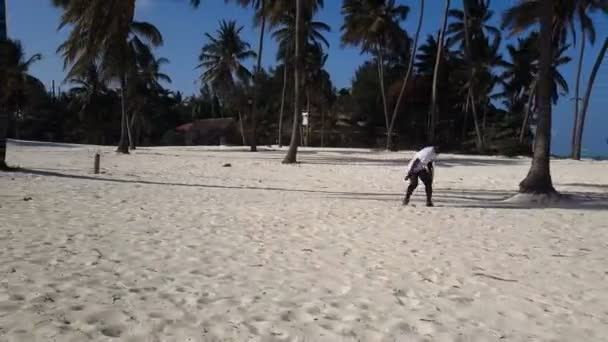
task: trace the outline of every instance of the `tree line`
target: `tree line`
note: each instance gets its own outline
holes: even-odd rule
[[[329,44],[324,35],[333,28],[315,18],[324,6],[324,0],[225,0],[250,9],[259,33],[256,52],[241,36],[243,28],[233,21],[220,21],[217,31],[206,33],[199,59],[201,92],[188,98],[164,88],[172,80],[161,69],[169,60],[155,56],[154,49],[163,43],[162,34],[153,24],[134,20],[136,0],[51,0],[62,12],[59,27],[69,27],[70,35],[57,49],[65,61],[69,90],[48,93],[39,81],[27,73],[28,69],[40,56],[25,57],[20,42],[2,38],[0,76],[2,115],[0,133],[8,131],[12,137],[38,137],[50,133],[53,139],[104,144],[118,142],[117,152],[127,153],[139,144],[170,144],[176,142],[174,127],[199,118],[236,117],[249,133],[242,139],[256,152],[258,142],[283,144],[285,137],[290,140],[284,163],[296,163],[298,145],[308,142],[301,137],[303,108],[313,117],[312,130],[319,138],[312,144],[377,146],[381,144],[388,149],[425,144],[438,144],[454,150],[482,153],[526,154],[533,150],[534,160],[529,179],[544,178],[545,186],[538,181],[522,182],[522,189],[551,190],[548,163],[550,147],[551,105],[570,90],[569,83],[560,72],[560,67],[573,59],[566,54],[571,45],[578,43],[579,52],[574,89],[575,104],[573,116],[572,157],[580,160],[581,142],[593,83],[608,46],[606,37],[579,104],[585,46],[596,42],[595,26],[591,14],[597,11],[608,14],[608,0],[521,0],[501,15],[500,27],[492,26],[494,14],[490,0],[464,0],[462,8],[454,8],[450,0],[445,0],[438,32],[421,38],[425,1],[420,0],[412,37],[404,27],[411,14],[409,6],[396,0],[342,0],[341,44],[356,47],[371,58],[356,69],[350,89],[335,89],[326,67]],[[261,58],[267,31],[277,43],[276,67],[264,70]],[[336,139],[340,132],[349,132],[351,140]],[[201,0],[190,0],[190,6],[205,8]],[[2,161],[4,156],[6,134],[2,134]],[[505,42],[504,36],[516,36],[517,40]],[[291,134],[284,135],[286,125],[291,125]],[[254,66],[250,71],[245,64],[254,60]],[[266,94],[282,94],[272,98]]]

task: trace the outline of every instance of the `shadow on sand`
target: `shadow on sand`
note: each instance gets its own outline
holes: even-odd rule
[[[500,190],[466,189],[434,189],[434,200],[437,207],[493,209],[522,209],[551,208],[585,210],[608,210],[608,192],[603,191],[597,192],[565,192],[564,200],[557,203],[540,205],[512,203],[507,203],[503,201],[516,193]],[[399,203],[402,199],[403,193],[385,193],[351,192],[287,188],[277,187],[241,186],[179,183],[150,181],[133,179],[123,179],[100,176],[92,176],[73,174],[64,172],[36,170],[32,169],[20,169],[16,172],[39,176],[66,178],[106,182],[132,184],[184,187],[192,187],[222,189],[291,192],[299,193],[320,194],[333,199],[372,201],[383,201]],[[423,193],[421,188],[418,193]]]

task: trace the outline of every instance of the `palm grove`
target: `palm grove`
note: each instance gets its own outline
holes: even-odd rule
[[[324,6],[324,0],[225,0],[250,9],[253,22],[259,33],[256,50],[242,38],[243,27],[233,21],[221,20],[217,31],[205,33],[199,58],[200,94],[185,97],[164,87],[172,81],[161,69],[169,60],[155,55],[155,48],[163,44],[162,34],[153,24],[135,20],[136,0],[51,0],[62,12],[59,27],[68,27],[70,36],[57,49],[65,61],[67,92],[54,87],[49,93],[27,70],[40,59],[41,55],[25,56],[20,42],[7,39],[4,17],[0,50],[0,158],[4,168],[6,137],[118,145],[117,152],[126,153],[140,145],[183,144],[174,127],[197,119],[235,117],[241,128],[242,142],[256,152],[258,142],[266,144],[290,142],[284,163],[296,163],[297,147],[303,144],[321,146],[382,146],[393,149],[435,142],[454,150],[487,153],[521,154],[533,151],[532,169],[520,186],[522,192],[553,193],[549,168],[551,108],[558,98],[573,90],[576,100],[573,110],[572,157],[580,160],[581,142],[594,79],[608,47],[606,36],[586,85],[581,78],[586,44],[595,44],[597,39],[591,12],[608,13],[608,0],[521,0],[504,13],[494,14],[490,0],[464,0],[462,8],[454,8],[450,0],[442,2],[441,20],[435,34],[421,37],[425,0],[418,0],[418,13],[411,13],[407,1],[385,0],[343,0],[341,31],[342,45],[358,47],[369,59],[355,71],[350,89],[336,90],[325,67],[330,45],[324,35],[333,28],[317,19]],[[266,71],[262,66],[263,46],[268,34],[277,44],[276,66]],[[566,54],[572,46],[578,48],[576,79],[566,81],[559,68],[574,59]],[[175,6],[201,7],[204,15],[205,2],[189,0]],[[310,126],[302,127],[302,111],[310,113]],[[500,27],[492,26],[494,15],[500,16]]]

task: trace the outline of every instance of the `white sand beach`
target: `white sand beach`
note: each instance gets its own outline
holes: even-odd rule
[[[297,166],[280,165],[285,150],[262,148],[260,153],[248,153],[245,148],[199,147],[141,148],[127,156],[114,154],[113,148],[9,141],[7,162],[24,170],[0,175],[0,341],[493,341],[606,341],[608,334],[608,162],[553,160],[552,176],[557,189],[574,197],[568,202],[552,208],[530,208],[500,201],[513,194],[529,168],[530,159],[441,155],[437,164],[434,208],[425,208],[421,184],[410,207],[401,206],[404,170],[411,152],[389,153],[364,150],[303,149]],[[102,174],[92,174],[94,151],[102,151]]]

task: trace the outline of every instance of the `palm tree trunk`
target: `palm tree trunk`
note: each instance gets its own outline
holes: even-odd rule
[[[394,108],[388,131],[387,137],[387,141],[386,150],[390,149],[392,145],[392,132],[394,128],[395,120],[400,108],[401,102],[409,80],[411,73],[413,69],[415,58],[417,51],[417,46],[423,20],[424,10],[424,0],[420,0],[420,11],[418,23],[413,43],[413,48],[411,53],[409,62],[405,77],[403,81],[397,101]]]
[[[324,143],[325,125],[325,113],[324,108],[321,108],[321,147],[324,147]]]
[[[471,106],[474,124],[476,135],[476,147],[478,152],[481,153],[483,149],[483,143],[482,136],[480,128],[479,121],[477,113],[477,107],[475,99],[473,96],[473,91],[470,87],[468,93],[469,99]]]
[[[250,152],[257,152],[257,112],[258,110],[257,105],[258,101],[261,75],[262,61],[263,46],[266,21],[265,10],[265,0],[261,0],[261,10],[262,14],[259,39],[257,58],[255,74],[255,87],[253,103],[253,108],[251,114],[251,131]]]
[[[132,150],[136,149],[135,133],[136,127],[136,120],[137,114],[135,111],[130,117],[130,119],[128,123],[129,143],[130,149]]]
[[[121,90],[120,88],[121,94],[121,133],[119,143],[117,149],[117,153],[129,154],[128,134],[129,136],[128,130],[128,126],[125,99],[125,94],[126,80],[123,78],[121,82]]]
[[[282,148],[282,126],[284,114],[285,101],[287,85],[287,65],[286,63],[284,64],[283,83],[282,95],[281,99],[280,112],[278,130],[279,130],[278,135],[278,146]]]
[[[526,110],[522,124],[522,127],[520,133],[519,140],[520,144],[524,143],[525,136],[527,131],[528,131],[529,121],[530,116],[532,111],[533,101],[535,97],[536,91],[536,81],[533,81],[529,88],[529,98],[527,104]]]
[[[294,114],[291,139],[288,151],[283,161],[284,164],[291,164],[297,162],[297,151],[299,139],[299,130],[301,118],[300,105],[300,74],[301,38],[301,25],[302,15],[301,0],[295,0],[296,4],[295,52],[294,61]]]
[[[577,123],[577,127],[574,155],[574,159],[579,160],[581,159],[582,141],[584,130],[586,115],[588,108],[594,82],[596,78],[597,74],[605,55],[608,48],[608,36],[604,41],[603,45],[596,60],[589,79],[580,114]]]
[[[240,110],[238,112],[240,127],[240,131],[242,139],[242,143],[244,147],[245,146],[247,145],[246,140],[244,129],[243,120],[242,114]]]
[[[450,0],[446,0],[445,3],[442,25],[438,42],[438,49],[435,64],[433,77],[431,105],[429,115],[429,133],[428,140],[431,144],[435,142],[435,136],[436,124],[438,119],[437,100],[437,86],[439,73],[439,69],[444,47],[445,34],[447,23],[447,19],[450,6]]]
[[[575,160],[576,152],[575,154],[576,146],[577,124],[579,120],[579,103],[580,81],[582,70],[582,65],[584,56],[586,40],[586,36],[585,29],[581,26],[581,44],[579,58],[577,68],[576,80],[575,89],[575,98],[574,96],[575,107],[573,125],[571,141],[571,157]]]
[[[468,120],[468,115],[470,104],[470,97],[467,92],[467,95],[464,112],[463,126],[462,133],[462,141],[465,141],[468,125],[467,126]]]
[[[8,115],[4,108],[0,108],[0,170],[8,169],[6,162],[6,155],[7,139],[8,119]]]
[[[379,46],[378,49],[377,63],[378,65],[378,73],[379,77],[381,94],[383,106],[383,110],[385,119],[385,123],[387,134],[389,129],[389,124],[388,111],[384,79],[384,54],[382,50],[383,47]]]
[[[553,52],[552,35],[552,22],[554,10],[553,0],[543,0],[541,4],[539,51],[540,49],[538,84],[537,85],[537,98],[536,103],[538,120],[535,138],[533,157],[531,167],[526,177],[519,185],[519,191],[522,193],[545,194],[552,194],[556,193],[552,183],[550,168],[550,159],[552,112],[551,96],[552,90],[552,77],[551,73]]]
[[[309,146],[310,133],[311,119],[311,113],[310,108],[311,110],[310,101],[310,90],[309,86],[307,86],[306,93],[307,107],[308,119],[308,123],[306,127],[306,133],[305,146]]]

